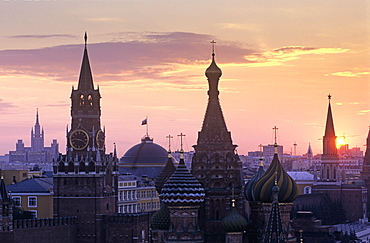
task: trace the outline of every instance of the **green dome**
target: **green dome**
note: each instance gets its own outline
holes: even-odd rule
[[[235,207],[232,207],[230,211],[228,213],[221,221],[221,225],[224,231],[229,232],[243,232],[247,227],[247,221],[243,216],[238,213]]]
[[[162,208],[155,213],[153,215],[151,219],[151,224],[154,229],[161,230],[168,230],[170,226],[170,211],[167,206],[167,205],[164,204]]]

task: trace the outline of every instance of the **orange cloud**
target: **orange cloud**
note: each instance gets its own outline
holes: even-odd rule
[[[358,78],[364,75],[369,75],[370,73],[370,72],[356,72],[348,71],[344,71],[342,72],[337,72],[329,74],[324,75],[327,76],[331,76],[348,77],[356,77]]]
[[[285,62],[299,59],[303,55],[313,54],[317,55],[330,54],[343,53],[348,51],[348,49],[336,48],[315,48],[311,47],[293,46],[284,47],[261,53],[254,53],[245,57],[248,61],[252,62],[247,65],[252,67],[271,66],[276,66],[283,65]]]

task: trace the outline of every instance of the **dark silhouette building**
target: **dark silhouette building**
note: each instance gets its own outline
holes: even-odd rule
[[[325,130],[323,138],[323,152],[321,160],[321,172],[319,176],[320,177],[314,184],[312,188],[312,194],[319,193],[327,194],[332,202],[339,205],[345,213],[345,218],[348,220],[353,221],[366,217],[367,189],[361,185],[345,183],[342,174],[344,174],[339,167],[339,158],[336,145],[336,138],[331,106],[331,95],[328,96],[329,101],[327,115]]]
[[[231,207],[230,203],[232,187],[235,189],[235,197],[237,201],[236,209],[244,215],[244,200],[242,194],[242,182],[243,182],[241,162],[235,150],[237,146],[232,143],[231,134],[227,129],[221,108],[218,96],[219,96],[218,85],[222,72],[220,68],[216,65],[214,51],[212,54],[212,61],[205,73],[208,80],[209,88],[208,93],[209,99],[201,131],[198,134],[197,144],[193,146],[195,151],[192,161],[192,174],[198,179],[205,189],[205,202],[201,205],[200,214],[200,226],[205,232],[205,242],[224,242],[225,236],[225,232],[222,230],[220,221],[224,217]]]

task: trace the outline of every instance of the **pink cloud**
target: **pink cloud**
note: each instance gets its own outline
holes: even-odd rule
[[[95,79],[98,78],[100,83],[106,81],[133,81],[151,79],[149,80],[157,79],[163,82],[171,83],[180,79],[184,82],[193,76],[182,75],[178,77],[174,76],[170,78],[162,75],[165,72],[175,71],[181,65],[196,65],[209,63],[211,47],[209,42],[215,37],[192,33],[175,32],[173,33],[147,33],[141,36],[141,38],[133,41],[119,42],[109,42],[93,44],[88,44],[89,57]],[[50,78],[57,81],[75,82],[78,78],[83,51],[83,43],[79,45],[65,45],[39,49],[25,50],[8,50],[0,51],[0,75],[4,76],[11,75],[25,75]],[[234,43],[223,43],[220,41],[216,47],[218,63],[246,63],[244,56],[255,52],[252,50],[240,47]]]

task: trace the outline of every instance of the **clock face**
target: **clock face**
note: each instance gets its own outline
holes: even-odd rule
[[[89,141],[89,137],[87,133],[83,130],[81,130],[79,129],[72,132],[70,136],[70,143],[72,147],[76,150],[81,150],[85,149],[88,145]]]
[[[96,138],[96,143],[99,150],[102,150],[104,148],[105,142],[105,135],[103,131],[101,130],[100,129],[97,133]]]

